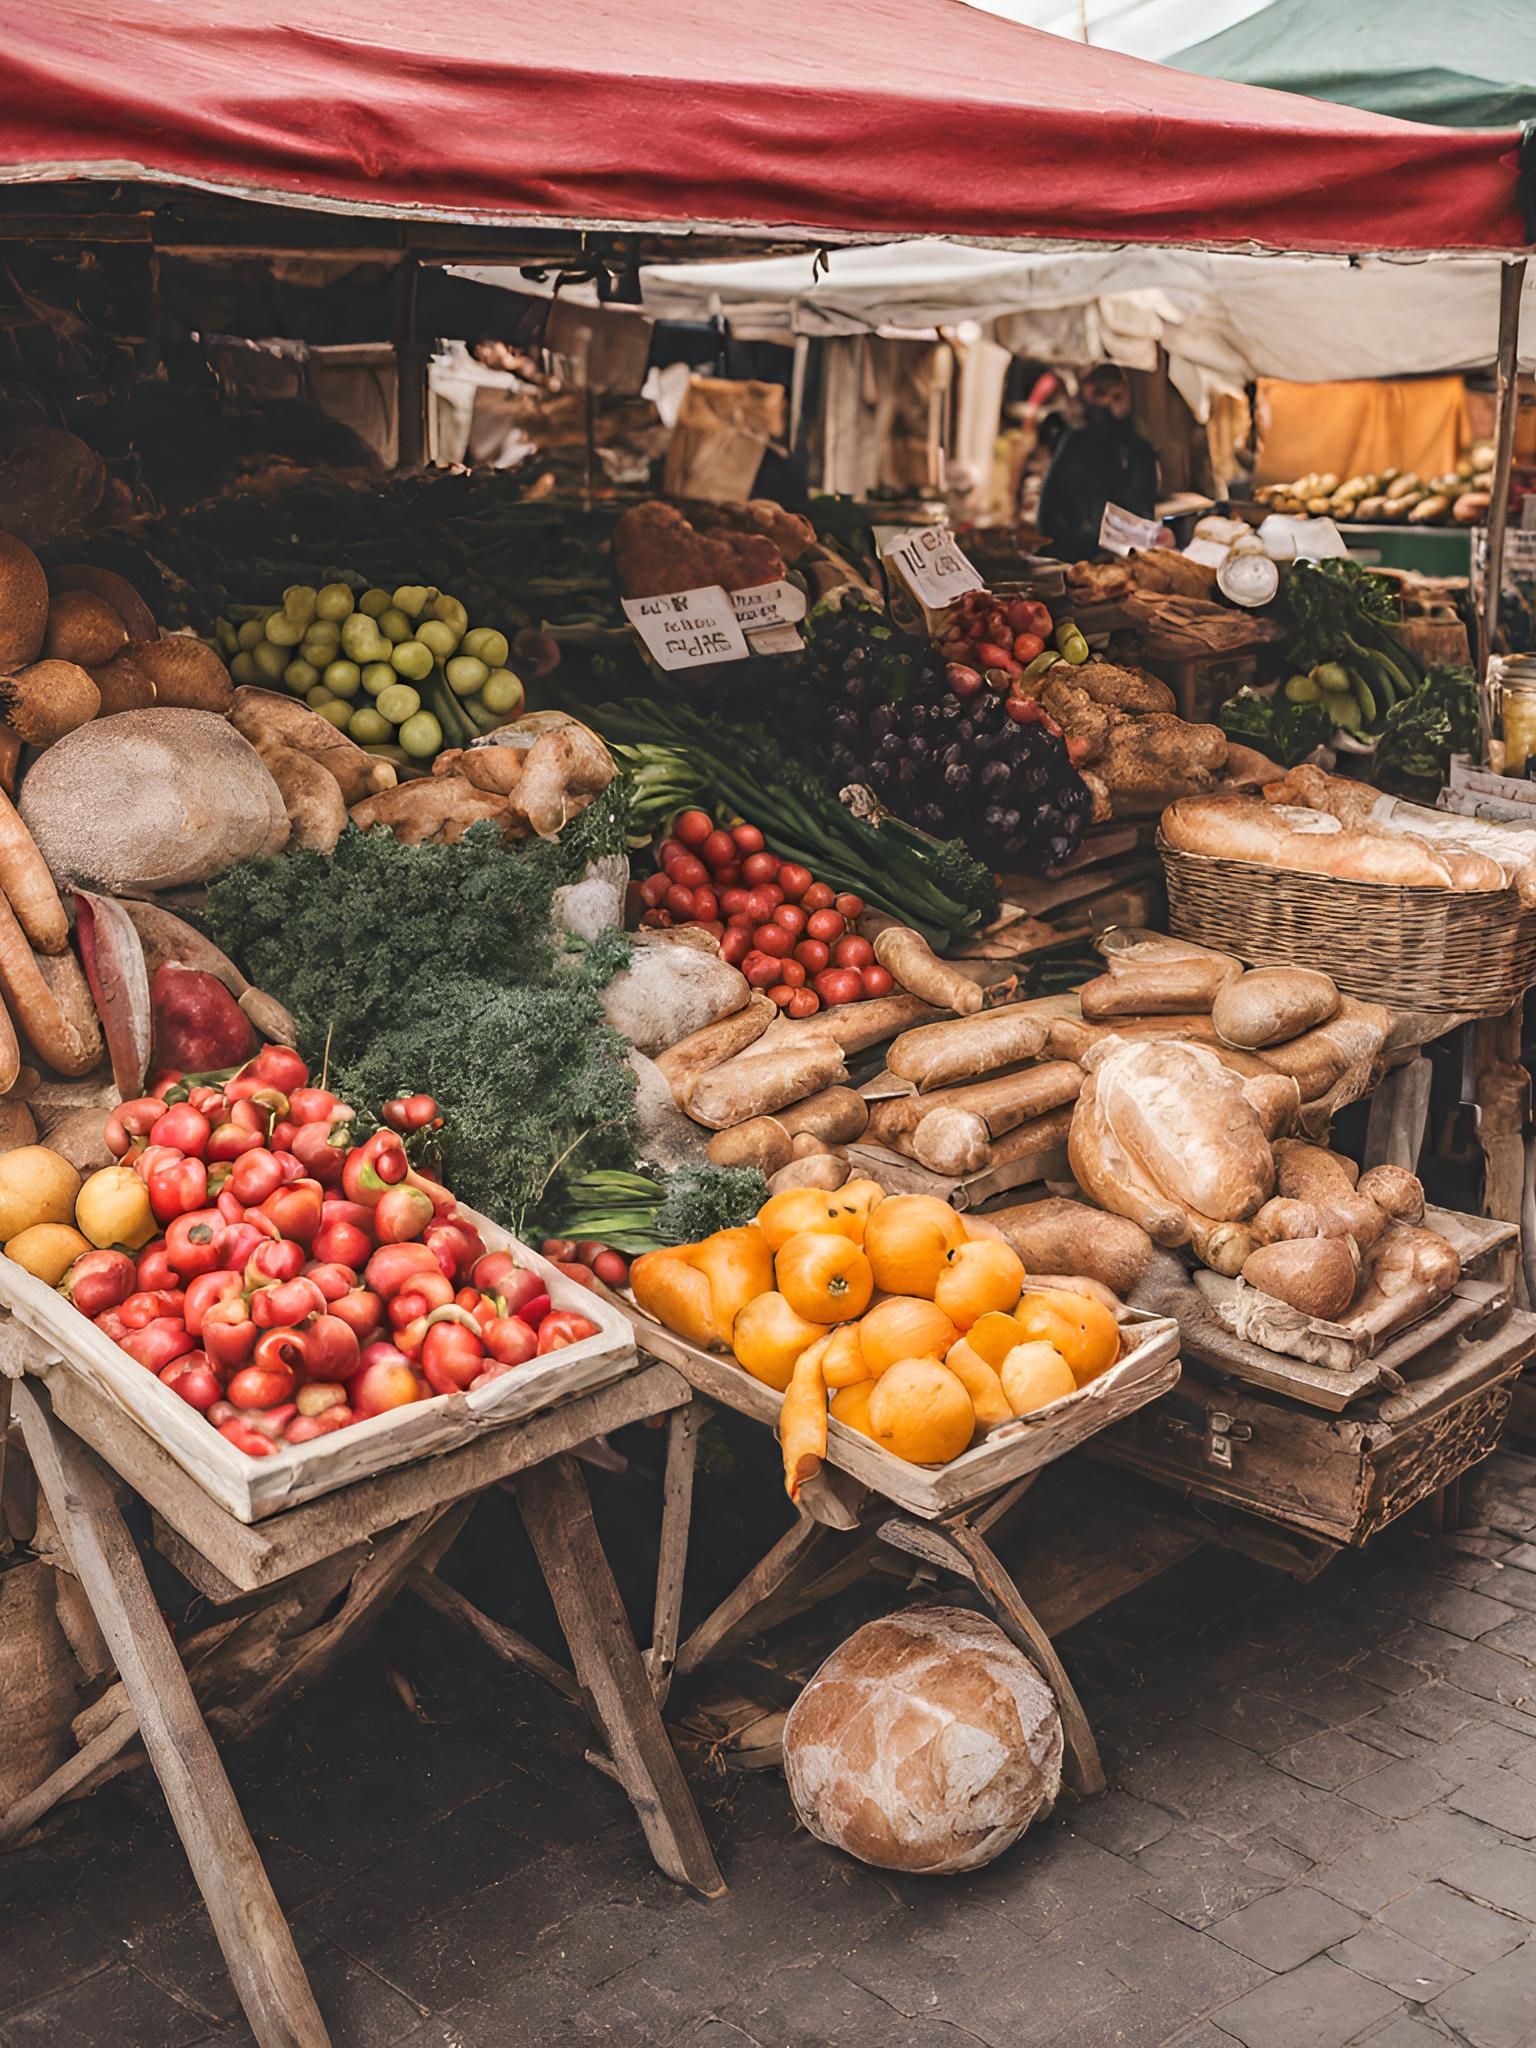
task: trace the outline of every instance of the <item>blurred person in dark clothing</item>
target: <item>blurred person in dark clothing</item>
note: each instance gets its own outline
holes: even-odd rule
[[[1107,502],[1148,520],[1155,515],[1159,468],[1153,447],[1131,424],[1131,391],[1124,371],[1113,365],[1100,365],[1083,378],[1081,389],[1085,423],[1067,433],[1054,454],[1042,491],[1038,521],[1051,553],[1067,562],[1091,558],[1098,552],[1101,521]]]

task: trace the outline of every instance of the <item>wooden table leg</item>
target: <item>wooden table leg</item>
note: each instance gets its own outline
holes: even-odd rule
[[[263,2048],[327,2048],[330,2040],[282,1913],[108,1483],[82,1445],[52,1423],[45,1397],[24,1380],[16,1386],[15,1401],[34,1470],[118,1669],[254,2035]]]
[[[1433,1071],[1430,1060],[1422,1054],[1388,1073],[1371,1098],[1364,1149],[1365,1166],[1396,1165],[1416,1173],[1429,1113]]]
[[[945,1525],[946,1533],[966,1558],[974,1584],[996,1616],[1001,1627],[1035,1662],[1055,1697],[1064,1729],[1064,1773],[1071,1788],[1081,1796],[1092,1796],[1105,1790],[1106,1781],[1097,1745],[1083,1707],[1049,1637],[1022,1596],[1014,1580],[982,1535],[961,1518]]]
[[[678,1646],[696,1463],[697,1437],[704,1411],[702,1402],[692,1401],[668,1417],[658,1564],[651,1644],[643,1658],[659,1707],[664,1705],[670,1686]]]
[[[519,1509],[554,1602],[578,1678],[587,1693],[616,1768],[639,1817],[657,1863],[666,1874],[712,1897],[726,1889],[691,1795],[669,1741],[593,1519],[587,1487],[575,1462],[565,1454],[517,1475],[514,1483]]]
[[[679,1650],[674,1667],[676,1675],[685,1676],[747,1636],[760,1633],[841,1588],[830,1585],[810,1598],[806,1592],[829,1573],[849,1583],[861,1573],[877,1545],[872,1538],[850,1538],[802,1513],[787,1532],[698,1627]]]
[[[1481,1021],[1470,1027],[1473,1034],[1473,1091],[1477,1139],[1485,1160],[1484,1214],[1497,1220],[1520,1224],[1523,1216],[1526,1167],[1525,1133],[1531,1110],[1531,1081],[1520,1060],[1524,1003],[1518,1003],[1505,1016]],[[1518,1272],[1516,1299],[1520,1306],[1529,1306],[1523,1265]]]

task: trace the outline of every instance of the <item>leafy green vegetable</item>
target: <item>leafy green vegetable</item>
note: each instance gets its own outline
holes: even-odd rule
[[[1463,665],[1431,667],[1417,693],[1389,711],[1376,750],[1374,773],[1377,781],[1398,779],[1444,781],[1452,753],[1477,753],[1480,737],[1477,686],[1473,670]]]
[[[596,1169],[565,1181],[542,1213],[544,1235],[595,1239],[630,1254],[677,1244],[695,1242],[713,1232],[750,1221],[767,1197],[766,1181],[756,1169],[703,1165],[683,1165],[670,1174],[659,1167],[641,1172]]]
[[[749,1222],[767,1198],[767,1184],[756,1168],[724,1168],[706,1165],[680,1167],[671,1175],[656,1215],[656,1229],[664,1244],[692,1243],[718,1230]]]
[[[300,1049],[317,1061],[330,1041],[330,1071],[338,1088],[362,1110],[403,1091],[432,1092],[445,1112],[443,1171],[458,1195],[495,1218],[519,1227],[558,1172],[633,1161],[634,1083],[623,1041],[605,1025],[600,992],[628,954],[621,934],[606,934],[589,947],[558,930],[551,915],[554,890],[579,878],[589,857],[623,845],[624,792],[607,790],[554,842],[533,841],[510,853],[490,826],[476,826],[456,846],[403,846],[386,830],[345,833],[330,856],[304,852],[235,866],[210,889],[206,919],[213,934],[255,982],[279,992],[299,1023]]]
[[[1283,604],[1293,628],[1289,654],[1296,669],[1310,670],[1324,688],[1337,692],[1352,690],[1364,713],[1363,725],[1373,731],[1389,708],[1414,694],[1422,677],[1416,660],[1391,630],[1398,609],[1392,582],[1347,559],[1293,563],[1283,579]]]
[[[1270,698],[1246,687],[1223,705],[1217,714],[1219,726],[1229,739],[1251,746],[1279,764],[1289,768],[1329,741],[1333,731],[1333,718],[1321,702],[1294,702],[1279,693]]]

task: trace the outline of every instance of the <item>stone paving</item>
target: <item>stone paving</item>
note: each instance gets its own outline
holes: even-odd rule
[[[408,1602],[378,1641],[294,1712],[282,1733],[236,1752],[231,1766],[339,2048],[555,2048],[600,2041],[622,2048],[1289,2048],[1527,2048],[1536,2035],[1536,1460],[1502,1452],[1472,1488],[1469,1526],[1441,1540],[1402,1530],[1303,1587],[1213,1549],[1064,1639],[1104,1745],[1111,1792],[1058,1813],[988,1871],[954,1881],[899,1881],[841,1858],[796,1830],[779,1776],[694,1772],[731,1894],[706,1905],[656,1876],[617,1787],[579,1762],[580,1739],[535,1686],[497,1671]],[[249,2040],[156,1791],[142,1771],[103,1790],[43,1844],[0,1859],[0,2048],[178,2048]]]

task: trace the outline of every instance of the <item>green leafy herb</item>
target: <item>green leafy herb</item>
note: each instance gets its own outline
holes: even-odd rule
[[[1377,781],[1394,779],[1444,781],[1452,754],[1476,753],[1480,740],[1477,686],[1473,670],[1463,665],[1431,667],[1417,693],[1389,711],[1376,751],[1374,770]]]
[[[1278,692],[1268,698],[1246,687],[1220,707],[1218,723],[1229,739],[1254,748],[1282,766],[1293,766],[1330,740],[1334,721],[1321,703],[1292,703]]]

